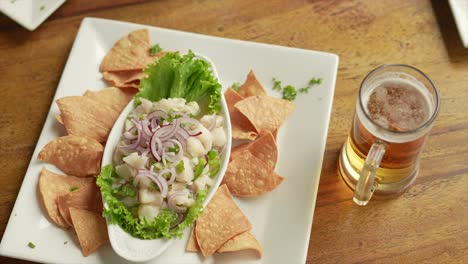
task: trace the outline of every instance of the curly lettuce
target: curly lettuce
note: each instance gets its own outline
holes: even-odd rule
[[[140,102],[139,98],[144,98],[154,102],[158,101],[164,98],[185,98],[188,102],[193,101],[199,102],[208,101],[208,113],[219,113],[221,110],[221,86],[211,70],[210,63],[197,57],[191,50],[186,55],[182,56],[177,52],[171,52],[156,60],[145,69],[146,77],[141,80],[140,85],[140,90],[135,96],[135,104],[139,106]]]
[[[118,224],[124,230],[137,238],[148,239],[182,237],[184,229],[191,226],[198,216],[202,213],[203,207],[203,202],[206,197],[206,191],[202,190],[198,192],[193,206],[189,208],[183,221],[175,227],[171,228],[177,221],[177,215],[173,212],[167,209],[163,209],[156,218],[150,221],[145,219],[141,220],[133,215],[130,210],[116,197],[112,187],[113,183],[118,180],[118,176],[115,172],[113,165],[108,165],[102,168],[101,172],[96,181],[102,192],[103,200],[107,203],[107,207],[103,211],[103,216],[107,218],[109,224]]]

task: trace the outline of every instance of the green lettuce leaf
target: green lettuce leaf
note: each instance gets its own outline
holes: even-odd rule
[[[208,113],[219,113],[221,109],[220,98],[221,100],[221,86],[211,70],[210,65],[207,61],[197,58],[193,52],[189,51],[186,55],[182,56],[177,52],[168,53],[164,56],[158,59],[152,64],[148,66],[145,70],[147,77],[143,78],[140,83],[140,90],[135,96],[135,104],[139,106],[140,102],[139,98],[144,98],[154,102],[166,98],[185,98],[187,102],[194,101],[200,102],[205,100],[208,101]]]
[[[206,197],[206,191],[202,190],[198,192],[193,206],[189,208],[185,218],[178,226],[171,229],[171,227],[177,220],[176,214],[167,209],[163,209],[156,218],[150,221],[145,219],[141,220],[134,215],[118,198],[114,196],[112,189],[112,185],[118,178],[113,165],[108,165],[102,168],[101,172],[96,181],[101,190],[103,199],[107,203],[108,207],[104,209],[103,216],[106,217],[109,224],[118,224],[121,228],[135,237],[143,239],[148,239],[182,237],[184,229],[192,225],[196,218],[202,213],[203,203]]]

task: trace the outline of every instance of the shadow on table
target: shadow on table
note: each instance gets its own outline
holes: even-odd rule
[[[450,61],[455,63],[464,61],[468,61],[468,48],[464,47],[461,39],[458,33],[458,29],[455,23],[455,21],[449,5],[447,1],[431,0],[432,7],[444,42]]]

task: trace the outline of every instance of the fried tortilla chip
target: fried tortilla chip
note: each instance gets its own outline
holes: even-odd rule
[[[228,252],[232,252],[244,250],[254,250],[261,259],[262,253],[262,249],[259,243],[255,237],[249,232],[244,232],[234,237],[230,240],[228,241],[216,251],[221,253]]]
[[[141,29],[130,32],[129,34],[117,41],[101,62],[99,70],[102,72],[117,71],[140,70],[144,68],[151,59],[149,52],[150,45],[149,32],[147,29]]]
[[[244,150],[248,150],[256,157],[263,161],[273,169],[275,168],[278,156],[278,152],[277,147],[275,140],[273,136],[270,132],[268,132],[252,142],[239,145],[235,147],[231,150],[230,160],[236,159]]]
[[[88,138],[70,135],[55,139],[47,144],[41,151],[38,156],[38,159],[51,163],[66,173],[77,176],[84,177],[98,174],[100,171],[100,164],[104,148],[100,143],[95,140]]]
[[[234,159],[229,164],[223,181],[227,186],[233,195],[244,197],[254,197],[271,191],[277,187],[282,182],[284,178],[276,174],[271,167],[261,160],[253,155],[249,150],[244,150]]]
[[[72,222],[70,214],[70,207],[81,209],[102,213],[102,201],[101,194],[99,189],[94,182],[89,184],[82,187],[78,187],[72,186],[69,190],[73,190],[66,194],[58,196],[56,200],[59,211],[60,214],[67,224],[71,226]]]
[[[243,99],[238,93],[230,88],[229,87],[224,94],[228,108],[230,116],[232,129],[232,137],[235,139],[245,139],[254,140],[257,136],[257,132],[255,128],[249,120],[236,109],[235,110],[234,105]]]
[[[194,224],[194,225],[191,232],[187,243],[186,250],[190,252],[199,252],[200,250],[200,248],[196,239],[195,234],[195,225],[197,224]]]
[[[248,149],[253,155],[261,160],[267,164],[271,169],[275,168],[277,162],[278,154],[277,146],[275,140],[273,136],[270,132],[263,135],[249,145]]]
[[[63,194],[70,192],[70,188],[75,187],[81,188],[82,187],[93,182],[95,180],[92,178],[83,178],[72,176],[67,176],[56,174],[50,171],[45,168],[43,168],[39,177],[39,181],[38,188],[40,198],[49,217],[54,223],[61,227],[67,227],[67,224],[60,215],[58,209],[56,202],[56,197]]]
[[[103,79],[113,86],[115,87],[124,88],[134,88],[138,89],[140,81],[145,75],[143,71],[144,70],[138,69],[140,70],[119,71],[107,72],[103,72]]]
[[[248,143],[246,143],[238,145],[234,147],[232,147],[230,157],[230,161],[231,161],[237,157],[242,151],[248,149],[252,142]]]
[[[203,213],[197,220],[195,228],[195,235],[202,253],[205,257],[211,255],[228,240],[237,235],[251,229],[252,225],[233,200],[226,185],[222,185],[216,192],[212,199],[208,204]]]
[[[119,115],[119,113],[107,105],[104,105],[86,96],[69,96],[56,100],[57,104],[61,112],[61,116],[68,134],[90,138],[94,139],[102,143],[106,141],[112,127]]]
[[[239,110],[251,123],[260,134],[263,134],[269,132],[274,133],[274,131],[280,127],[290,113],[294,110],[295,106],[292,102],[268,96],[251,96],[240,101],[235,104],[235,109]]]
[[[110,87],[97,91],[93,91],[87,90],[84,95],[84,96],[92,99],[98,102],[103,105],[107,105],[117,112],[119,113],[126,107],[128,103],[133,97],[136,92],[132,90],[126,89],[125,90],[114,87]]]
[[[56,114],[58,115],[55,115],[56,119],[59,123],[63,125],[64,124],[60,114]]]
[[[87,256],[96,250],[101,246],[107,243],[109,239],[107,231],[107,226],[104,218],[98,213],[82,209],[70,208],[70,215],[72,220],[73,226],[76,232],[78,239],[80,245],[84,256]]]
[[[266,91],[265,90],[261,84],[257,79],[253,70],[250,70],[244,83],[239,89],[238,91],[239,95],[245,98],[247,97],[254,96],[267,95]]]

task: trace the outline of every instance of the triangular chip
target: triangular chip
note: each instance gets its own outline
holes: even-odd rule
[[[69,189],[74,190],[66,194],[58,196],[56,200],[60,214],[67,224],[72,225],[72,221],[70,215],[70,207],[81,209],[83,209],[100,213],[102,212],[102,201],[101,194],[99,189],[94,182],[89,184],[82,187],[77,187],[73,186]]]
[[[292,102],[285,100],[268,96],[254,96],[243,99],[235,104],[235,109],[239,110],[253,125],[257,131],[261,134],[268,132],[274,133],[273,132],[280,127],[290,113],[294,110],[295,106]]]
[[[230,157],[230,161],[231,161],[237,157],[242,151],[248,149],[249,147],[253,142],[249,142],[251,143],[246,143],[238,145],[234,147],[232,147]]]
[[[199,252],[200,250],[198,243],[195,236],[195,225],[197,224],[194,224],[194,225],[189,236],[188,242],[187,243],[186,250],[190,252]]]
[[[70,215],[72,220],[73,226],[75,230],[84,256],[87,256],[96,250],[101,246],[107,243],[109,239],[107,231],[107,226],[104,218],[98,213],[82,209],[70,208]]]
[[[60,215],[58,209],[56,202],[56,197],[63,194],[70,192],[70,188],[75,187],[79,188],[84,186],[93,182],[95,180],[92,178],[81,178],[73,176],[66,176],[57,174],[50,171],[45,168],[43,168],[39,177],[39,182],[38,187],[39,195],[41,199],[47,214],[52,221],[59,226],[63,227],[67,227],[67,224]]]
[[[63,119],[62,119],[60,114],[56,114],[58,115],[55,115],[56,119],[59,123],[63,125],[64,123],[63,124]]]
[[[145,75],[142,69],[137,70],[123,71],[103,72],[103,79],[113,86],[115,87],[124,88],[134,88],[138,89],[140,81]]]
[[[244,250],[253,250],[257,253],[258,257],[262,257],[262,249],[259,243],[255,237],[249,232],[244,232],[234,237],[230,240],[228,241],[217,250],[217,252],[221,253],[228,252],[232,252]]]
[[[130,32],[129,34],[117,41],[101,62],[99,70],[102,72],[111,71],[122,71],[144,69],[151,58],[149,52],[150,45],[149,32],[147,29],[141,29]]]
[[[254,197],[271,191],[277,187],[282,182],[284,178],[276,174],[271,167],[261,160],[253,155],[249,150],[244,150],[234,159],[229,164],[223,181],[228,187],[232,194],[241,197]]]
[[[278,152],[277,147],[275,140],[273,136],[270,132],[263,135],[249,145],[247,149],[255,156],[267,164],[270,168],[274,169],[276,165],[278,156]]]
[[[253,140],[257,137],[257,133],[254,127],[250,121],[236,109],[234,107],[235,104],[243,99],[239,94],[230,88],[228,88],[224,94],[228,108],[230,116],[232,129],[232,137],[235,139],[246,139]]]
[[[195,228],[195,234],[202,253],[205,257],[211,255],[227,241],[236,235],[251,229],[252,225],[233,200],[226,185],[222,185],[218,189],[213,197],[204,210],[201,216],[197,220]]]
[[[88,138],[70,135],[55,139],[48,143],[41,151],[38,156],[38,159],[51,163],[66,173],[77,176],[86,176],[95,175],[100,172],[100,164],[104,148],[100,143],[95,140]]]
[[[95,139],[101,143],[106,141],[112,127],[119,115],[119,112],[113,110],[110,106],[102,104],[90,98],[83,96],[68,96],[57,100],[57,104],[61,112],[61,116],[68,134],[73,135],[86,137]]]
[[[238,91],[239,95],[246,98],[247,97],[261,95],[267,95],[267,94],[265,90],[261,84],[257,79],[253,70],[250,70],[244,83],[239,89]]]
[[[275,140],[272,134],[269,132],[249,143],[245,143],[234,147],[231,150],[230,160],[236,159],[244,150],[249,150],[252,154],[258,158],[263,161],[273,169],[275,168],[278,156],[278,152]]]
[[[100,103],[100,104],[107,105],[117,112],[119,113],[126,107],[128,103],[133,97],[136,91],[131,90],[127,89],[125,90],[114,87],[110,87],[97,91],[93,91],[87,90],[84,95],[84,96],[92,99]]]

